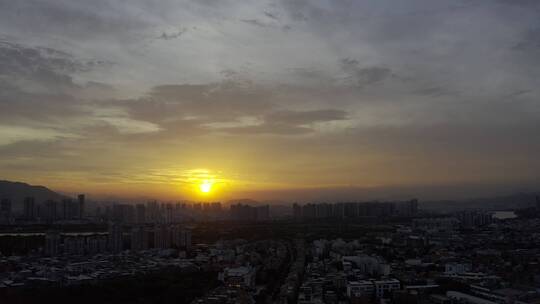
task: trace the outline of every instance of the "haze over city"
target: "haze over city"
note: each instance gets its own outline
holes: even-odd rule
[[[148,197],[159,199],[217,200],[237,198],[307,201],[321,199],[407,198],[416,197],[435,199],[479,196],[533,189],[538,182],[540,142],[538,135],[540,116],[538,82],[540,74],[540,25],[538,1],[444,1],[422,0],[400,1],[93,1],[0,1],[0,178],[47,186],[62,193],[86,193],[91,196]]]

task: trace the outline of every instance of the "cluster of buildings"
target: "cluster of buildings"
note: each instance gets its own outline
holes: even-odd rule
[[[229,209],[224,208],[220,202],[196,203],[160,203],[152,201],[145,204],[114,204],[107,206],[100,206],[96,208],[96,219],[103,221],[113,221],[128,224],[159,223],[174,223],[195,220],[227,220],[250,221],[266,221],[270,219],[270,209],[269,205],[259,206],[253,206],[241,204],[232,204]]]
[[[22,222],[52,223],[57,221],[68,220],[82,220],[85,216],[85,194],[79,194],[76,200],[66,198],[61,201],[53,200],[48,200],[38,203],[34,197],[26,197],[23,201],[23,209],[21,214],[15,214],[12,200],[8,198],[2,198],[0,201],[0,224],[7,225]]]
[[[305,274],[300,286],[297,290],[297,303],[360,303],[376,301],[389,297],[393,292],[401,289],[401,282],[391,275],[391,265],[382,257],[375,254],[368,254],[363,245],[357,240],[349,242],[339,239],[335,240],[317,240],[312,243],[309,254],[310,260],[305,267]]]
[[[300,238],[287,244],[290,253],[288,267],[279,274],[280,286],[262,302],[283,304],[289,303],[310,304],[388,303],[399,304],[540,304],[540,219],[521,219],[499,220],[491,212],[475,210],[459,212],[447,215],[431,216],[381,225],[365,225],[366,231],[354,239],[317,239],[310,241]],[[244,265],[236,267],[223,269],[220,273],[221,286],[192,303],[250,303],[261,302],[257,296],[264,281],[258,278],[255,268]]]
[[[270,209],[269,205],[259,206],[253,206],[241,204],[230,205],[230,217],[232,220],[243,221],[268,221],[270,218]]]
[[[164,224],[129,226],[124,226],[116,224],[110,224],[107,233],[94,233],[62,234],[56,231],[50,231],[45,234],[43,253],[48,256],[55,256],[60,254],[69,255],[88,255],[108,252],[115,253],[119,253],[125,250],[130,250],[133,252],[151,249],[166,249],[173,248],[177,249],[190,250],[191,246],[191,230],[175,224],[168,225]]]
[[[22,256],[0,257],[0,292],[10,289],[15,290],[29,288],[46,288],[85,284],[90,284],[100,281],[118,279],[151,273],[174,267],[187,271],[198,271],[197,265],[191,260],[179,255],[172,255],[160,250],[147,250],[136,254],[125,252],[121,254],[100,254],[85,256],[64,256],[46,257]]]
[[[94,203],[88,208],[84,194],[79,194],[76,199],[67,198],[60,200],[47,200],[40,202],[30,196],[25,198],[22,202],[22,208],[14,208],[14,202],[8,198],[0,198],[0,225],[37,224],[48,224],[79,221],[98,223],[114,222],[124,224],[167,224],[198,220],[227,220],[250,221],[266,221],[270,219],[270,205],[252,206],[245,204],[233,204],[227,209],[219,202],[173,203],[162,203],[155,201],[150,201],[144,204],[111,203],[107,202]],[[15,209],[20,209],[16,213]]]
[[[269,206],[231,205],[227,211],[218,203],[196,204],[162,204],[155,202],[134,205],[116,204],[96,208],[95,223],[84,227],[102,227],[101,231],[75,232],[62,231],[61,220],[79,220],[89,216],[85,210],[85,197],[81,194],[77,200],[66,200],[59,205],[48,200],[37,206],[30,197],[24,201],[24,218],[45,225],[47,232],[13,232],[0,234],[0,288],[7,288],[74,285],[147,273],[173,267],[212,274],[211,281],[219,286],[192,302],[198,304],[266,303],[335,304],[373,303],[388,304],[540,304],[540,218],[526,217],[501,220],[488,211],[467,210],[446,214],[419,214],[417,200],[388,203],[346,203],[293,205],[294,221],[269,221]],[[229,230],[222,239],[212,244],[192,244],[192,229],[186,228],[185,221],[189,221],[203,233],[211,234],[212,228]],[[268,231],[264,237],[250,236],[251,240],[233,239],[235,222],[220,222],[192,223],[194,218],[212,220],[230,219],[242,222],[237,225],[239,233],[251,227]],[[0,218],[12,222],[11,201],[0,199]],[[365,218],[384,218],[393,217],[391,221],[368,224]],[[338,220],[347,220],[347,225],[332,225]],[[326,238],[312,232],[324,230]]]
[[[277,303],[285,304],[286,303],[295,303],[297,296],[297,291],[300,285],[305,272],[307,252],[305,241],[301,239],[296,239],[294,242],[293,261],[287,273],[283,283],[280,288],[279,293],[276,299]]]
[[[203,269],[212,270],[218,273],[217,278],[221,284],[202,297],[196,299],[191,303],[198,304],[210,303],[221,304],[252,303],[264,301],[271,296],[274,291],[278,291],[280,286],[280,278],[283,272],[287,270],[288,262],[291,258],[291,243],[281,240],[267,240],[251,242],[240,240],[219,241],[213,245],[196,246],[194,260],[198,263],[204,264]]]
[[[392,216],[399,217],[411,217],[417,215],[418,211],[418,202],[415,198],[414,200],[402,202],[357,202],[329,203],[307,204],[305,205],[293,204],[293,215],[295,220],[332,219],[353,219],[375,217],[388,217]]]
[[[192,204],[182,203],[160,203],[156,201],[151,201],[144,204],[110,204],[96,207],[96,219],[103,221],[112,221],[125,224],[137,224],[156,223],[167,224],[179,222],[194,218],[202,218],[203,215],[209,219],[216,219],[222,216],[223,211],[221,203],[217,202],[207,203],[196,203]]]
[[[464,210],[456,212],[453,214],[434,217],[417,218],[413,220],[413,226],[420,229],[431,229],[451,231],[455,230],[459,228],[464,229],[473,229],[477,227],[481,227],[495,223],[494,220],[493,212],[480,210]]]
[[[190,251],[192,243],[192,233],[190,229],[178,224],[119,225],[111,223],[107,231],[81,232],[62,232],[58,230],[49,230],[45,232],[17,233],[0,233],[0,256],[71,256],[90,255],[106,253],[119,253],[127,250],[135,252],[153,249],[174,249]]]
[[[10,224],[13,222],[12,209],[12,203],[10,199],[4,198],[0,200],[0,224]]]
[[[540,303],[540,219],[501,221],[491,219],[491,223],[478,222],[473,230],[467,222],[462,225],[444,225],[446,218],[423,219],[425,223],[439,222],[439,225],[399,224],[380,231],[369,232],[354,240],[315,240],[311,244],[301,286],[296,291],[295,300],[287,303],[315,304],[362,303],[398,303],[415,304],[419,303],[446,304],[513,304]]]

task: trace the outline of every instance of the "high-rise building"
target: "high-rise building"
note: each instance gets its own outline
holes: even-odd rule
[[[64,199],[62,202],[62,207],[61,218],[68,220],[79,219],[80,219],[81,210],[80,209],[81,205],[80,202],[75,202],[71,199]]]
[[[295,220],[301,220],[302,218],[302,208],[299,204],[295,203],[293,205],[293,215]]]
[[[59,232],[55,231],[50,231],[46,233],[45,238],[45,249],[44,251],[45,255],[50,256],[55,256],[57,255],[59,251],[60,241],[60,236]]]
[[[344,206],[344,214],[346,218],[351,218],[353,219],[358,217],[360,213],[360,207],[358,203],[356,202],[346,202]]]
[[[32,220],[36,218],[36,212],[35,199],[32,197],[26,197],[24,200],[24,215],[25,219],[30,220]]]
[[[173,225],[171,227],[172,247],[180,248],[188,250],[191,248],[191,230],[188,229],[179,225]]]
[[[171,227],[172,246],[177,248],[182,247],[182,242],[183,244],[182,237],[182,229],[180,225],[175,225]]]
[[[327,203],[316,204],[316,218],[325,219],[323,218],[328,218],[332,216],[332,205]]]
[[[83,194],[79,194],[78,197],[78,210],[79,212],[78,217],[79,219],[83,219],[85,215],[85,195]]]
[[[220,202],[213,202],[215,203],[211,203],[211,208],[210,208],[213,215],[218,215],[222,213],[222,206]]]
[[[97,234],[92,236],[87,237],[87,252],[91,254],[95,254],[105,252],[107,251],[107,236],[101,234]]]
[[[235,220],[244,221],[265,221],[270,219],[269,205],[255,207],[248,205],[238,204],[234,204],[230,206],[230,215],[231,219]]]
[[[306,204],[308,205],[304,205],[302,209],[302,214],[304,219],[314,219],[316,215],[316,205],[314,204]]]
[[[70,201],[69,199],[64,199],[62,200],[61,211],[62,209],[60,218],[61,217],[63,219],[69,219],[69,215]]]
[[[333,217],[335,218],[342,219],[345,217],[345,213],[344,203],[335,203],[332,209]]]
[[[182,248],[183,246],[186,250],[190,250],[191,248],[192,240],[192,235],[191,230],[185,228],[181,230],[181,240],[180,244]]]
[[[169,224],[173,223],[174,218],[173,217],[173,208],[172,204],[166,204],[165,209],[165,221],[168,225]]]
[[[256,220],[259,221],[266,221],[270,220],[270,209],[269,205],[266,205],[262,206],[256,207]]]
[[[135,222],[136,220],[136,215],[135,208],[133,205],[125,204],[114,204],[112,210],[112,220],[116,222],[117,223],[128,223],[130,224]]]
[[[41,209],[42,214],[39,216],[48,222],[56,221],[57,217],[57,202],[52,200],[48,200],[44,202],[44,206]]]
[[[146,208],[144,204],[137,204],[135,208],[136,210],[136,214],[135,219],[136,217],[136,223],[141,224],[146,223]]]
[[[171,236],[172,231],[170,225],[155,225],[154,228],[154,248],[158,248],[162,249],[171,248],[172,246],[172,234]]]
[[[74,255],[84,255],[86,251],[86,237],[82,235],[75,235],[73,236],[69,236],[65,237],[64,242],[64,252],[65,254]]]
[[[137,251],[144,250],[148,249],[149,240],[148,237],[149,233],[144,226],[133,226],[131,232],[131,250],[133,251]]]
[[[159,208],[159,204],[155,201],[150,201],[152,202],[148,202],[146,206],[146,210],[147,222],[154,223],[160,222],[159,221],[160,215]]]
[[[7,198],[3,198],[0,202],[0,222],[3,223],[8,223],[11,221],[12,217],[12,207],[11,200]]]

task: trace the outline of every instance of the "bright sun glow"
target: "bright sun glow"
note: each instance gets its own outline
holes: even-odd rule
[[[211,191],[213,183],[207,180],[204,180],[199,186],[201,192],[204,193],[209,193]]]

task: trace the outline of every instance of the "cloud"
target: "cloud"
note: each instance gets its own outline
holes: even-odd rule
[[[12,144],[23,141],[36,141],[45,142],[54,140],[59,139],[63,137],[71,137],[71,135],[66,133],[59,132],[54,130],[41,129],[24,127],[0,125],[0,146],[4,146]]]
[[[58,94],[79,92],[87,89],[110,89],[111,86],[93,81],[88,82],[87,84],[74,82],[73,76],[93,70],[110,66],[112,63],[100,60],[84,60],[78,59],[68,53],[53,48],[28,46],[4,40],[0,42],[0,84],[6,86],[17,87],[19,90],[31,93]]]
[[[168,40],[176,39],[182,36],[187,30],[186,28],[182,28],[182,29],[175,31],[171,32],[167,32],[163,31],[161,35],[157,37],[157,39]]]
[[[540,52],[540,26],[539,28],[531,29],[525,32],[522,36],[521,40],[514,45],[512,49],[516,51],[523,52],[536,52],[536,53]]]
[[[75,86],[71,77],[67,74],[84,71],[88,68],[86,65],[74,59],[66,53],[47,48],[26,47],[18,44],[2,41],[0,44],[0,75],[4,76],[4,81],[8,80],[12,82],[23,81],[31,81],[47,87],[64,87],[69,88]]]
[[[234,119],[240,116],[251,115],[257,115],[272,107],[271,100],[272,92],[262,87],[244,87],[242,84],[227,82],[202,85],[163,85],[152,88],[147,98],[138,103],[134,103],[132,111],[137,115],[136,111],[142,111],[140,115],[145,116],[148,114],[153,117],[166,119],[180,116],[189,117],[198,117],[215,121],[220,121]]]
[[[21,32],[31,31],[38,34],[45,35],[52,33],[60,33],[73,39],[91,39],[104,36],[108,37],[112,36],[125,41],[125,35],[149,26],[151,22],[143,17],[144,8],[137,6],[132,6],[132,10],[125,10],[113,3],[99,0],[90,5],[84,2],[30,1],[22,2],[0,1],[0,16],[7,29],[12,29]]]
[[[93,112],[92,119],[90,123],[97,122],[104,122],[116,128],[120,134],[133,134],[152,133],[160,131],[161,127],[153,123],[145,121],[137,120],[130,118],[128,114],[124,110],[120,108],[107,108],[101,107],[97,108],[91,107],[88,109]]]
[[[265,118],[266,121],[274,123],[296,124],[300,125],[311,124],[311,123],[331,121],[338,120],[342,120],[346,119],[347,115],[346,111],[331,109],[327,109],[323,110],[301,111],[279,111],[268,114]]]
[[[360,87],[363,87],[383,82],[386,79],[392,76],[392,72],[389,68],[385,67],[376,66],[364,67],[360,67],[360,63],[356,60],[347,58],[341,60],[342,67],[344,71],[348,73],[351,80],[354,84]]]
[[[248,24],[260,27],[268,27],[269,25],[264,23],[261,21],[257,19],[242,19],[241,21]]]
[[[231,134],[269,134],[291,136],[306,134],[315,132],[314,124],[318,123],[335,121],[340,120],[345,120],[347,116],[346,112],[338,110],[328,109],[322,110],[300,111],[283,110],[267,113],[259,120],[254,120],[246,121],[245,119],[243,124],[233,126],[223,125],[217,127],[214,125],[213,127],[216,131]]]
[[[276,14],[266,11],[264,11],[264,15],[269,18],[275,20],[279,20],[279,18]]]

